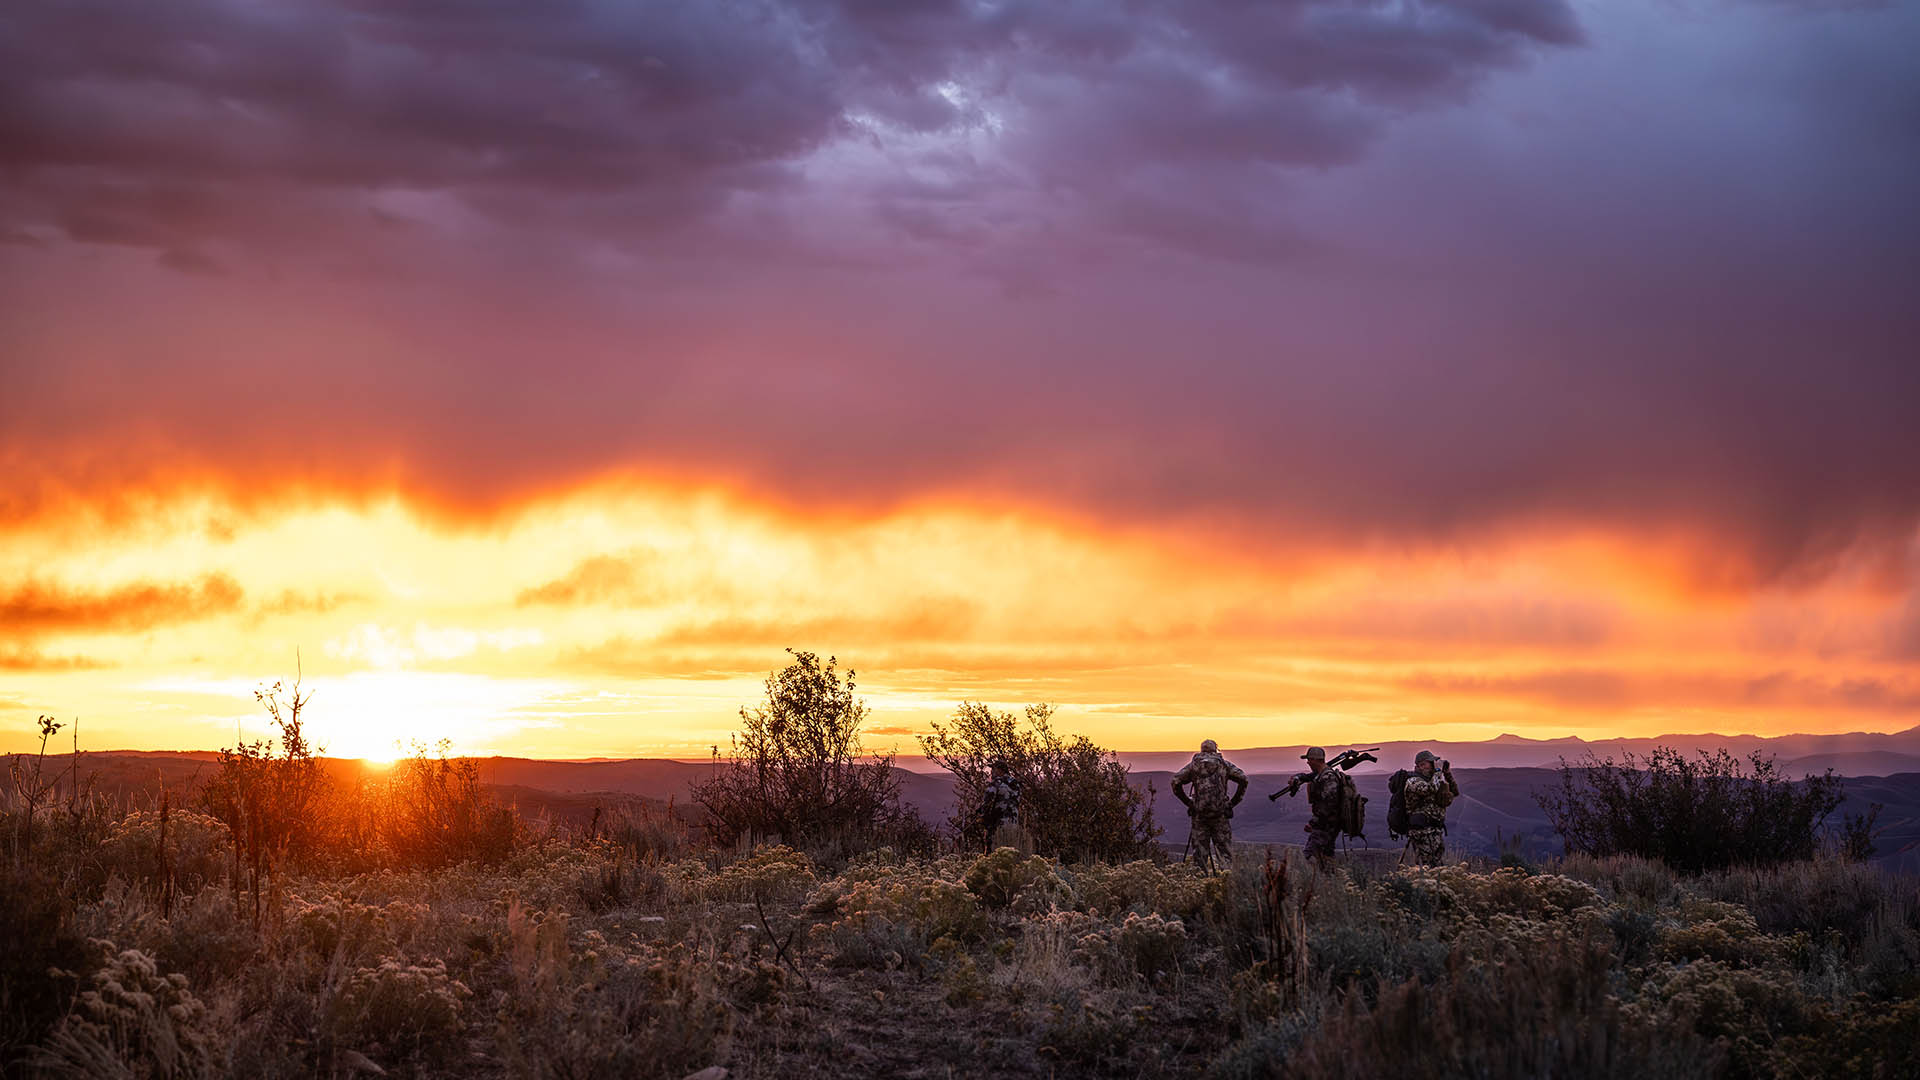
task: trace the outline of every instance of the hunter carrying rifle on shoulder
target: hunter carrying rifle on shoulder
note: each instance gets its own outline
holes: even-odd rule
[[[1379,748],[1345,750],[1329,762],[1323,747],[1310,747],[1302,757],[1308,764],[1308,771],[1295,776],[1286,787],[1269,795],[1270,802],[1283,795],[1294,796],[1303,784],[1307,787],[1312,816],[1304,828],[1308,835],[1306,852],[1323,863],[1334,855],[1334,840],[1340,835],[1363,836],[1365,797],[1359,796],[1353,781],[1346,771],[1363,762],[1378,761],[1371,751]]]
[[[1206,870],[1231,866],[1231,820],[1233,809],[1244,797],[1249,783],[1244,772],[1220,755],[1215,740],[1207,739],[1190,762],[1174,775],[1171,785],[1174,796],[1187,807],[1190,819],[1189,858]],[[1236,786],[1230,799],[1226,790],[1229,782]]]

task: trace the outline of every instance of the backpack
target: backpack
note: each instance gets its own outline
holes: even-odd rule
[[[1228,774],[1224,762],[1217,759],[1197,758],[1195,764],[1206,762],[1206,766],[1196,769],[1192,781],[1192,804],[1195,810],[1208,813],[1224,813],[1228,805]]]
[[[1392,774],[1388,782],[1390,797],[1387,819],[1390,836],[1395,840],[1410,834],[1410,822],[1404,795],[1404,785],[1409,774],[1407,770],[1401,769]]]
[[[1343,770],[1337,773],[1339,781],[1339,791],[1338,800],[1340,829],[1343,834],[1349,837],[1364,839],[1365,806],[1368,801],[1367,797],[1360,795],[1355,781]]]

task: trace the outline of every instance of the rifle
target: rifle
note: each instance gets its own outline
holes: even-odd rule
[[[1340,768],[1350,770],[1359,763],[1379,761],[1371,752],[1380,750],[1380,746],[1365,750],[1347,749],[1326,762],[1328,768]],[[1296,795],[1300,787],[1311,779],[1313,774],[1308,772],[1296,775],[1284,788],[1269,795],[1270,801],[1275,801],[1283,795],[1290,796]]]

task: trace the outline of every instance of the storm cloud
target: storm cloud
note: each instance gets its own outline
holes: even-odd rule
[[[458,516],[485,515],[606,476],[735,487],[784,506],[868,512],[927,498],[994,502],[1110,525],[1198,530],[1277,552],[1358,545],[1463,545],[1525,529],[1597,532],[1673,555],[1680,578],[1707,590],[1818,580],[1866,558],[1899,590],[1920,512],[1920,313],[1920,217],[1909,192],[1920,159],[1914,13],[1896,8],[1707,4],[1683,27],[1654,5],[1580,11],[1559,0],[1197,2],[266,3],[23,0],[0,13],[0,234],[0,277],[13,316],[0,331],[0,513],[22,521],[135,493],[216,489],[235,499],[393,493]],[[527,605],[604,600],[643,588],[602,565],[523,596]]]

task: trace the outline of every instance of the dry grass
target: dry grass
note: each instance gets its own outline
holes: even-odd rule
[[[872,851],[839,865],[784,846],[706,852],[661,821],[536,840],[522,830],[498,858],[416,867],[319,860],[276,877],[257,929],[227,886],[217,824],[173,813],[167,849],[177,896],[155,889],[157,822],[141,813],[98,821],[44,814],[30,872],[13,871],[1,902],[8,1067],[27,1076],[369,1076],[680,1077],[717,1063],[744,1077],[878,1075],[1109,1076],[1427,1075],[1650,1076],[1888,1075],[1911,1056],[1920,934],[1915,883],[1831,861],[1685,877],[1642,859],[1565,859],[1542,869],[1319,870],[1301,859],[1245,860],[1221,877],[1147,861],[1067,866],[1012,849],[926,858]]]

